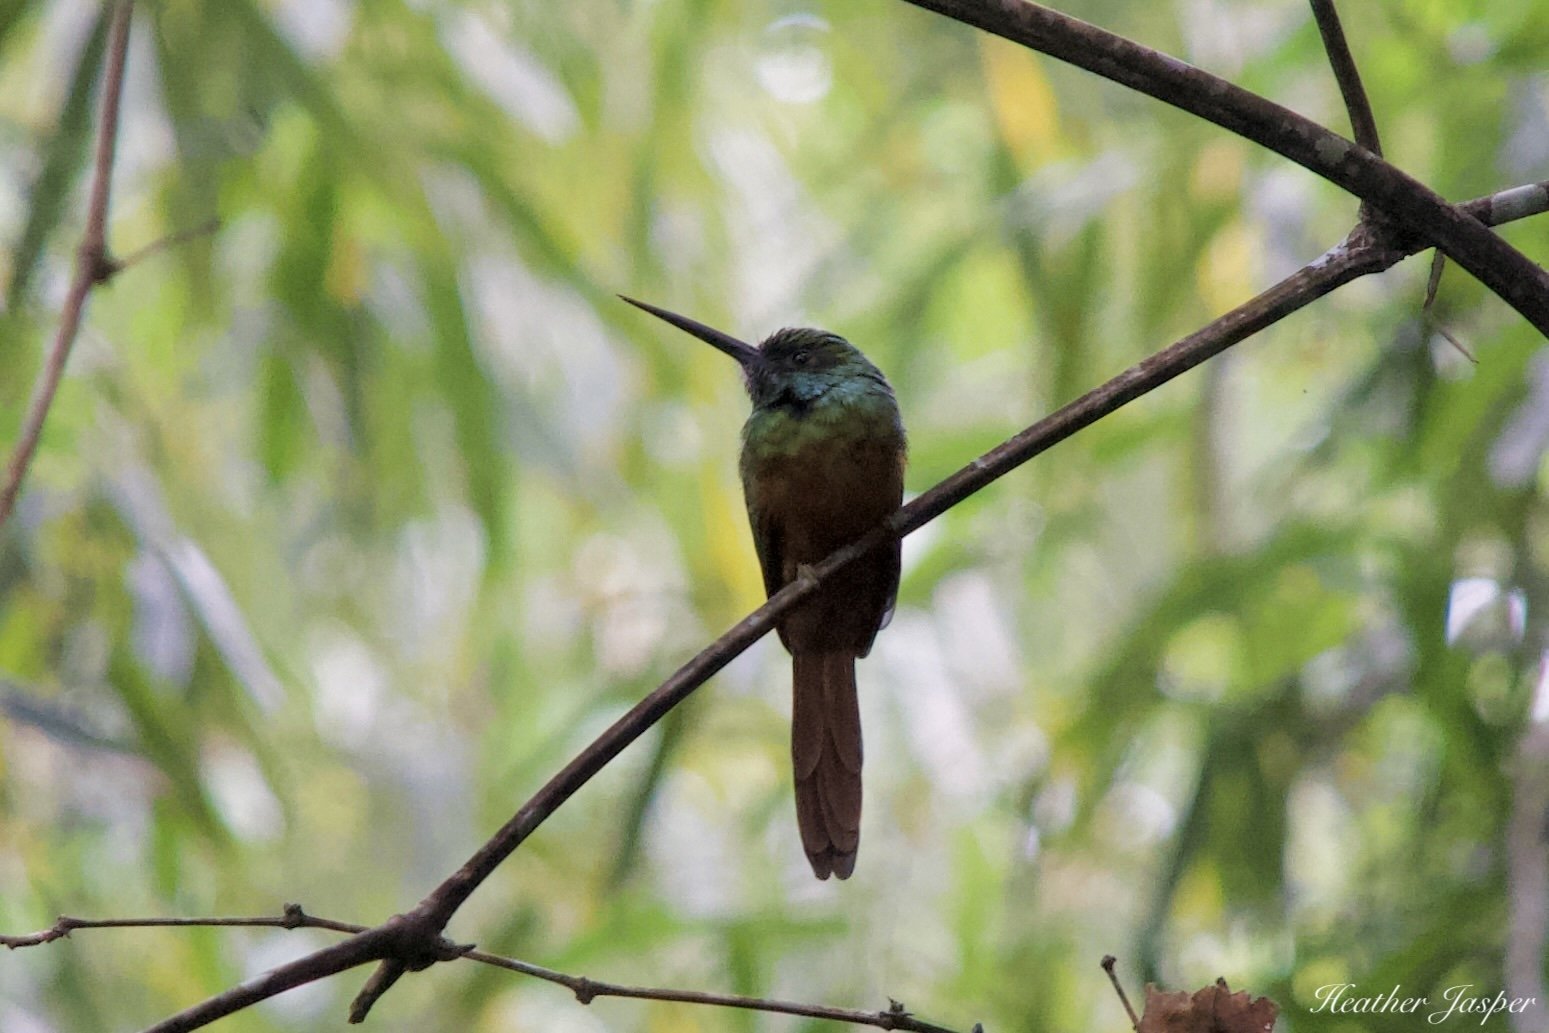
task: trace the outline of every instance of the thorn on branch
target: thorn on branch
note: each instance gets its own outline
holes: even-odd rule
[[[1435,315],[1433,307],[1436,299],[1441,277],[1445,267],[1445,254],[1438,249],[1434,252],[1422,313],[1425,322],[1471,363],[1477,366],[1479,361],[1472,352],[1442,324],[1441,320]]]

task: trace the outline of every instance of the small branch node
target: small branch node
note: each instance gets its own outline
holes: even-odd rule
[[[283,907],[283,928],[292,929],[303,927],[306,923],[308,918],[300,904],[287,902]]]
[[[437,961],[446,962],[458,960],[476,949],[477,944],[473,943],[460,944],[446,937],[441,937],[437,944]]]
[[[892,1030],[903,1028],[913,1028],[910,1022],[912,1016],[903,1003],[890,997],[887,1010],[877,1013],[877,1023],[880,1028]]]
[[[123,268],[123,264],[108,255],[105,247],[101,243],[83,247],[81,259],[85,270],[86,277],[93,286],[105,285]]]
[[[589,1005],[597,995],[597,989],[589,978],[583,976],[577,978],[572,987],[574,993],[579,1003],[583,1005]]]

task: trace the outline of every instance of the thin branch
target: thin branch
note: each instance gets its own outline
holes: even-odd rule
[[[1460,206],[1452,206],[1432,190],[1361,146],[1292,111],[1179,60],[1026,0],[905,0],[907,2],[1054,57],[1175,106],[1256,142],[1342,187],[1426,242],[1422,246],[1438,246],[1549,337],[1549,274],[1489,230]],[[1389,245],[1418,251],[1410,240],[1394,240]]]
[[[645,999],[793,1015],[916,1033],[955,1033],[949,1029],[918,1019],[896,1002],[886,1011],[865,1011],[762,998],[655,987],[630,986],[571,975],[511,957],[476,950],[455,948],[457,957],[541,979],[569,989],[583,1005],[599,997]],[[11,949],[47,944],[83,929],[178,927],[316,929],[355,934],[372,932],[369,927],[308,915],[299,904],[288,903],[280,916],[175,918],[158,917],[96,920],[61,915],[50,928],[23,936],[0,936],[0,944]]]
[[[1549,179],[1503,190],[1491,195],[1466,203],[1460,207],[1489,227],[1498,225],[1549,211]]]
[[[1382,150],[1374,115],[1352,54],[1348,46],[1333,0],[1309,0],[1334,74],[1342,95],[1351,123],[1356,142],[1374,155],[1381,156]]]
[[[8,466],[5,483],[0,490],[0,528],[6,523],[40,438],[43,426],[81,322],[86,299],[93,287],[112,276],[112,265],[107,261],[105,237],[112,168],[119,122],[119,113],[132,10],[132,0],[119,0],[114,10],[106,62],[92,185],[88,205],[86,226],[77,253],[74,275],[62,310],[60,324],[31,399],[18,442]]]
[[[84,929],[180,927],[233,927],[314,928],[350,933],[367,932],[369,927],[334,921],[309,915],[298,904],[286,904],[282,916],[177,918],[161,917],[110,919],[86,919],[70,916],[60,916],[53,926],[35,933],[19,936],[0,936],[0,945],[12,949],[45,944],[67,937],[74,931]]]
[[[109,260],[111,275],[115,275],[148,258],[168,249],[201,237],[213,234],[220,229],[221,221],[218,217],[212,217],[204,222],[192,227],[170,233],[132,252],[121,259]]]
[[[954,1033],[948,1029],[916,1018],[896,1001],[886,1011],[869,1011],[840,1008],[771,999],[651,987],[626,986],[569,975],[514,959],[473,951],[466,955],[469,959],[537,977],[567,987],[583,1005],[599,997],[615,997],[664,1001],[792,1015],[918,1033]]]
[[[1117,959],[1112,955],[1105,955],[1101,962],[1101,966],[1107,975],[1129,1018],[1133,1029],[1138,1029],[1140,1021],[1133,1008],[1116,974],[1116,967]]]

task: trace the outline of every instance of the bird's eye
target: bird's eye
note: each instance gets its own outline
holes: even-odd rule
[[[808,361],[810,357],[810,353],[806,350],[801,350],[794,353],[792,357],[792,361],[796,366],[805,365]]]

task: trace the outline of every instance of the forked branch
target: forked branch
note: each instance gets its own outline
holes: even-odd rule
[[[0,487],[0,527],[8,520],[41,436],[42,429],[76,337],[90,290],[113,276],[114,268],[107,257],[106,228],[113,162],[118,132],[120,106],[132,11],[132,0],[118,0],[114,9],[104,73],[93,172],[84,233],[77,252],[73,277],[61,312],[60,323],[29,402],[19,438],[7,468],[4,483]]]

